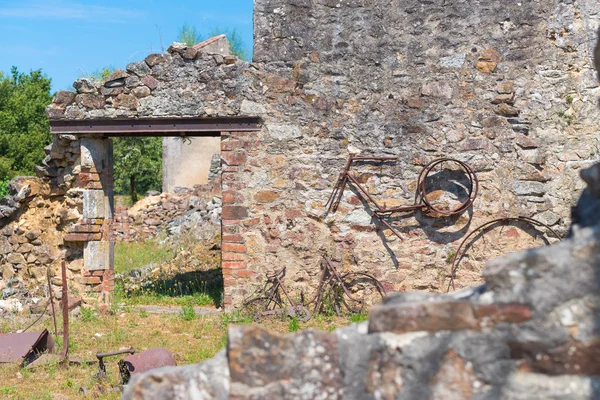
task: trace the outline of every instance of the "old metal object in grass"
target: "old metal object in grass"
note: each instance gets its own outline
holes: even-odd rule
[[[47,351],[52,352],[56,345],[46,329],[40,332],[28,332],[0,334],[0,363],[6,363],[21,362],[22,366],[29,364],[39,357],[39,355]]]
[[[106,366],[104,362],[104,358],[118,355],[127,354],[132,354],[132,355],[136,352],[132,346],[131,348],[127,349],[109,352],[96,352],[96,356],[98,360],[98,370],[97,377],[100,379],[106,379]]]
[[[119,370],[123,385],[129,382],[130,376],[141,373],[157,368],[168,366],[175,366],[177,365],[173,355],[166,349],[161,347],[160,347],[147,350],[137,354],[133,354],[119,361]]]
[[[441,158],[433,160],[422,169],[417,180],[417,191],[414,204],[391,207],[387,207],[386,203],[380,204],[359,181],[358,177],[351,173],[350,169],[355,162],[368,162],[386,163],[398,161],[396,157],[386,157],[370,156],[362,157],[350,155],[340,175],[326,204],[329,212],[335,212],[339,206],[345,187],[349,182],[356,190],[357,195],[373,209],[372,216],[376,218],[396,236],[401,240],[403,239],[398,231],[387,219],[397,213],[413,212],[417,210],[422,210],[434,216],[447,216],[461,214],[471,206],[478,193],[478,179],[472,169],[464,162],[449,158]],[[450,192],[458,198],[454,199],[446,199],[438,204],[434,199],[442,197],[438,192]],[[466,177],[467,182],[461,183],[456,178],[456,172]],[[454,170],[449,167],[453,164],[459,167]]]

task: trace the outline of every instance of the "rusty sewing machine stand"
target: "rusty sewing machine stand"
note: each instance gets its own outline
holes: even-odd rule
[[[460,214],[470,207],[477,195],[478,189],[478,180],[472,169],[465,163],[455,159],[449,158],[442,158],[436,159],[427,164],[420,172],[417,183],[417,192],[415,198],[415,204],[388,208],[385,203],[382,205],[364,188],[353,174],[349,173],[353,162],[396,162],[398,157],[380,156],[356,156],[350,155],[348,158],[344,168],[340,174],[331,194],[326,204],[328,207],[328,212],[335,212],[339,206],[346,184],[351,183],[373,208],[372,215],[395,234],[402,242],[403,240],[400,234],[385,218],[395,213],[404,212],[410,212],[422,209],[431,211],[444,216]],[[427,198],[426,187],[425,183],[429,175],[437,165],[445,162],[457,163],[467,176],[469,180],[468,197],[456,207],[450,210],[442,209],[433,205]]]

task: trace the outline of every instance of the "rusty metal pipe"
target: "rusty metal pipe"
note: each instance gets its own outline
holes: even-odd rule
[[[62,296],[61,300],[63,311],[63,347],[61,351],[60,358],[60,362],[63,362],[67,360],[68,350],[69,323],[69,316],[68,293],[68,287],[66,271],[66,264],[64,260],[62,260],[61,265],[62,289]]]
[[[535,227],[543,227],[550,231],[554,237],[561,241],[561,237],[549,226],[539,221],[532,218],[519,216],[517,217],[506,217],[494,219],[486,222],[477,227],[464,237],[458,247],[454,257],[449,276],[450,280],[446,292],[449,292],[451,286],[455,291],[454,278],[460,262],[465,254],[461,254],[465,245],[470,238],[477,233],[481,232],[495,224],[501,223],[506,225],[511,222],[516,221],[526,222]]]
[[[54,331],[54,335],[58,337],[57,325],[55,308],[54,304],[53,293],[51,284],[50,273],[50,265],[47,269],[47,279],[49,295],[50,302],[53,319]]]

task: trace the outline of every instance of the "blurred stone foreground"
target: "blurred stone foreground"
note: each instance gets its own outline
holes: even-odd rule
[[[600,163],[580,172],[588,186],[573,212],[572,236],[556,245],[512,254],[489,261],[484,272],[486,285],[449,294],[399,293],[389,296],[383,304],[372,309],[369,321],[339,329],[330,333],[309,330],[283,336],[275,335],[257,326],[230,326],[227,348],[211,359],[200,364],[159,369],[136,376],[126,388],[122,399],[569,399],[600,399]]]

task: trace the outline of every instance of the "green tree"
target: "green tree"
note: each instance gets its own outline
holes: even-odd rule
[[[157,190],[161,191],[162,181],[162,139],[159,137],[124,137],[124,138],[113,138],[114,166],[114,183],[115,193],[122,195],[129,194],[133,202],[138,201],[138,193],[144,193],[150,190]]]
[[[180,28],[178,39],[178,41],[185,44],[189,47],[193,46],[201,42],[202,38],[200,34],[196,31],[195,26],[190,25],[186,23]]]
[[[51,82],[40,70],[32,71],[28,74],[19,73],[16,67],[12,67],[10,76],[6,76],[0,71],[0,181],[5,181],[17,175],[32,175],[36,165],[40,164],[45,156],[44,148],[51,140],[48,120],[45,109],[52,99],[50,92]]]

